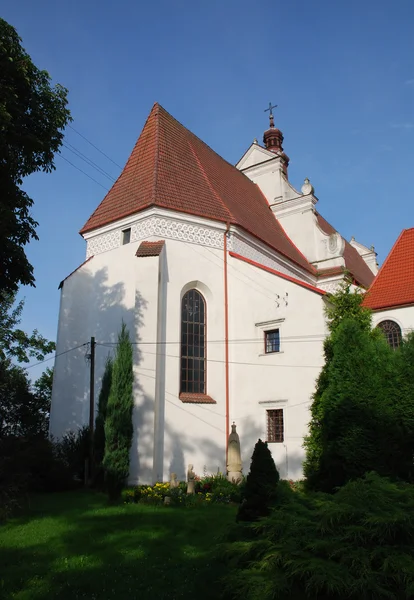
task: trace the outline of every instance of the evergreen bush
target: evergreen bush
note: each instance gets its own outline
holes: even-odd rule
[[[107,405],[111,387],[112,379],[113,359],[108,355],[105,364],[104,372],[102,378],[101,387],[98,400],[98,406],[93,439],[94,461],[94,483],[98,486],[102,486],[104,482],[104,471],[102,463],[103,461],[105,450],[105,423],[107,411]]]
[[[229,540],[219,547],[220,559],[227,562],[229,568],[224,582],[226,598],[249,600],[301,600],[305,599],[332,600],[378,600],[387,599],[400,600],[414,597],[414,522],[412,518],[414,507],[414,486],[404,483],[396,483],[370,472],[363,478],[348,483],[335,494],[292,492],[286,485],[277,509],[272,511],[271,516],[247,527],[239,525],[232,529]]]
[[[129,473],[129,456],[133,433],[132,417],[133,407],[133,353],[132,346],[126,325],[123,322],[118,338],[117,348],[112,370],[112,382],[107,407],[104,431],[105,435],[105,450],[103,464],[110,501],[118,500]]]
[[[266,442],[259,439],[254,448],[249,474],[247,476],[244,488],[242,501],[238,511],[237,518],[238,521],[254,521],[269,514],[271,505],[276,501],[277,485],[279,481],[279,475],[271,454]]]

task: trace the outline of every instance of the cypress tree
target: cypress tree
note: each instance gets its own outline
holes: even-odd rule
[[[238,511],[237,517],[237,521],[257,521],[259,517],[267,516],[270,512],[270,506],[275,502],[279,475],[271,454],[266,442],[259,439],[255,446],[252,457],[251,465],[249,474],[247,475],[244,492],[244,497]]]
[[[133,351],[128,330],[123,322],[118,338],[118,344],[112,370],[112,381],[107,406],[105,425],[104,429],[105,437],[105,450],[103,462],[109,497],[111,501],[118,499],[129,473],[129,455],[133,434],[132,414],[133,410]]]
[[[112,379],[113,360],[111,356],[108,355],[105,364],[104,372],[102,378],[101,387],[98,400],[98,405],[97,414],[95,422],[95,427],[93,443],[94,449],[94,461],[95,465],[94,472],[94,479],[95,485],[102,485],[104,476],[102,463],[103,461],[105,450],[105,423],[107,411],[107,405],[111,387]]]

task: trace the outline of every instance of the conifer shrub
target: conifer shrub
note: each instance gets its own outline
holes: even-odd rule
[[[225,543],[218,547],[219,558],[227,563],[228,569],[224,582],[224,598],[236,600],[302,600],[306,599],[331,600],[381,600],[387,598],[395,600],[414,598],[414,521],[412,517],[414,506],[414,485],[394,482],[370,472],[361,479],[349,482],[335,494],[293,492],[286,487],[271,515],[253,524],[233,527]]]
[[[108,355],[105,364],[104,372],[102,378],[101,387],[98,400],[98,406],[93,439],[94,461],[94,484],[98,486],[102,486],[104,482],[104,471],[102,463],[103,461],[105,450],[105,423],[107,411],[107,405],[111,387],[112,379],[113,359]]]
[[[112,370],[112,381],[107,404],[105,424],[104,428],[105,438],[105,450],[103,464],[108,492],[110,501],[119,500],[121,492],[129,473],[129,456],[133,433],[132,415],[133,409],[133,353],[132,346],[126,325],[123,322],[118,338],[118,342]]]
[[[279,474],[269,449],[266,442],[259,439],[255,446],[252,457],[250,471],[247,476],[244,488],[242,501],[238,511],[237,518],[238,521],[254,521],[269,514],[271,505],[275,502],[277,495],[277,487],[279,480]]]

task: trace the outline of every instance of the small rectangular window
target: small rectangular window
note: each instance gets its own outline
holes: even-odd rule
[[[271,410],[267,410],[267,441],[275,443],[283,443],[284,439],[284,428],[283,409],[273,409]]]
[[[122,243],[123,245],[128,244],[130,243],[131,233],[131,228],[129,228],[122,231]]]
[[[279,329],[269,331],[265,331],[265,353],[271,353],[280,352],[280,334]]]

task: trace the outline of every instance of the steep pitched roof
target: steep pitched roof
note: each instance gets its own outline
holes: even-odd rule
[[[156,206],[240,226],[245,230],[309,272],[316,273],[314,268],[288,237],[270,209],[267,201],[258,186],[236,168],[221,157],[156,103],[153,107],[139,138],[120,176],[79,233],[82,234],[141,211],[151,206]]]
[[[350,272],[357,283],[365,288],[368,288],[374,279],[375,276],[364,260],[355,248],[345,240],[344,258],[346,267],[345,268]],[[335,228],[329,223],[317,212],[317,220],[320,227],[326,234],[336,233]]]
[[[368,291],[364,299],[363,305],[374,310],[379,309],[414,304],[414,228],[403,230],[390,252],[374,281]]]

